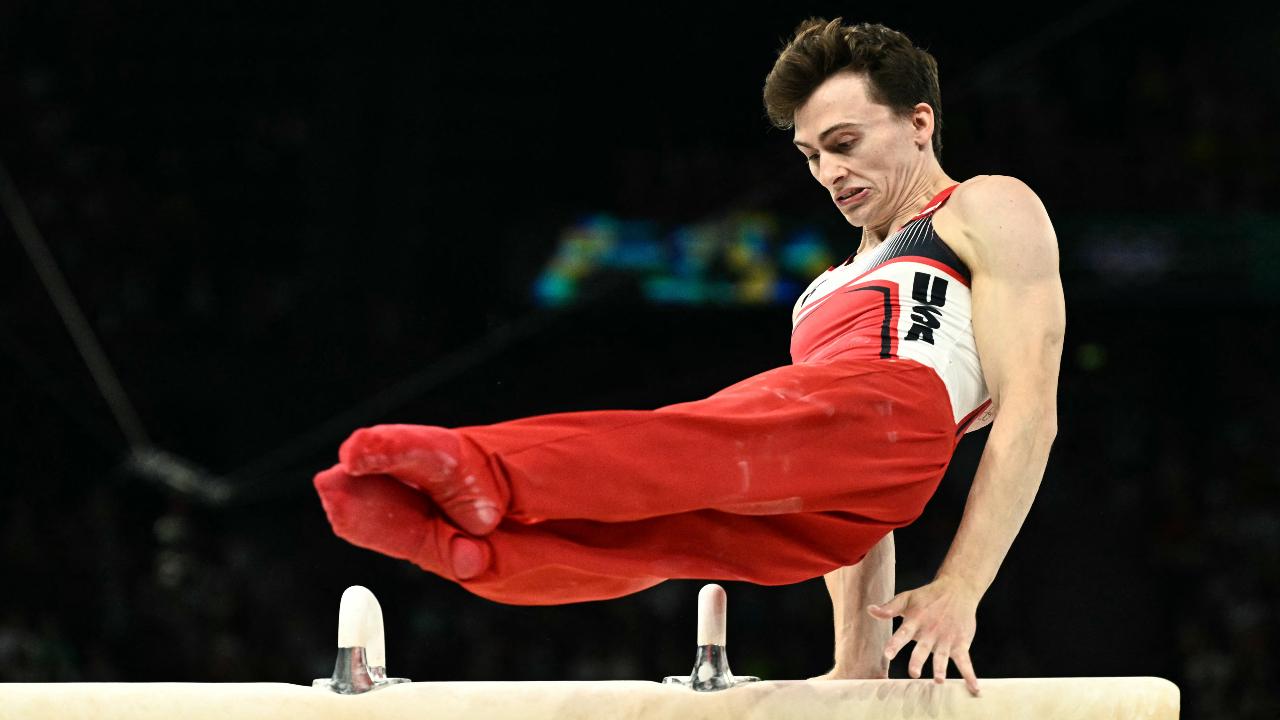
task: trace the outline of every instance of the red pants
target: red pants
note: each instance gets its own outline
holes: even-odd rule
[[[706,398],[649,410],[610,410],[559,413],[455,429],[480,470],[500,475],[510,489],[510,504],[500,525],[485,538],[492,553],[488,571],[459,583],[477,595],[510,604],[553,604],[618,597],[676,578],[736,580],[772,585],[799,582],[857,562],[886,534],[917,519],[937,487],[959,439],[945,386],[933,370],[910,360],[833,360],[782,366],[745,379]],[[378,495],[364,499],[379,527],[338,532],[352,542],[410,560],[448,577],[420,548],[426,544],[441,549],[458,530],[439,519],[422,496],[384,476],[363,478],[359,491]],[[382,531],[386,539],[354,536]],[[435,523],[433,531],[413,525]]]

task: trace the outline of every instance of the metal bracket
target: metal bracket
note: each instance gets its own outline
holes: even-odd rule
[[[406,678],[387,678],[385,663],[385,641],[381,608],[377,600],[369,590],[361,586],[351,586],[344,592],[340,602],[337,655],[332,677],[315,679],[311,686],[346,695],[364,693],[384,686],[411,682]]]
[[[724,690],[742,684],[760,681],[756,676],[734,676],[730,669],[725,646],[727,606],[727,597],[723,588],[716,584],[707,584],[699,591],[698,634],[698,646],[692,673],[688,676],[668,676],[663,679],[663,683],[683,686],[699,692]]]

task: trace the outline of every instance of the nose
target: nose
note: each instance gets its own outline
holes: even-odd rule
[[[828,156],[827,161],[819,164],[818,180],[824,187],[830,191],[834,191],[839,185],[842,180],[848,173],[847,169],[839,162],[838,158],[832,156]]]

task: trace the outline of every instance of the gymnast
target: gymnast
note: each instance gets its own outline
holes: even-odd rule
[[[1066,318],[1055,233],[1041,200],[1021,180],[985,174],[957,183],[941,169],[941,107],[936,60],[901,33],[880,25],[813,18],[798,25],[764,82],[764,106],[773,125],[789,131],[810,173],[850,225],[862,229],[858,250],[814,279],[794,304],[790,345],[792,363],[744,379],[705,398],[646,410],[608,410],[556,413],[476,426],[380,425],[356,430],[339,448],[339,463],[313,479],[334,532],[356,545],[412,562],[485,598],[511,604],[550,604],[616,598],[676,578],[787,584],[825,575],[836,623],[836,664],[823,678],[884,678],[891,658],[914,640],[908,674],[918,679],[930,654],[934,681],[942,682],[952,661],[974,695],[980,688],[968,653],[976,631],[976,610],[1035,500],[1056,431],[1056,391]],[[914,522],[932,497],[963,434],[992,425],[954,540],[932,582],[894,595],[893,530]]]

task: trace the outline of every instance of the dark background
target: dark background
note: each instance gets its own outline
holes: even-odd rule
[[[566,410],[652,407],[696,398],[788,360],[789,303],[755,307],[657,307],[606,294],[554,313],[534,306],[529,287],[574,217],[600,211],[676,225],[748,207],[839,222],[784,133],[768,128],[759,91],[783,38],[807,15],[885,22],[932,52],[942,67],[944,166],[952,177],[1013,174],[1038,192],[1058,228],[1067,310],[1058,435],[1037,501],[980,609],[972,656],[980,677],[1159,675],[1180,685],[1186,717],[1275,717],[1280,498],[1276,294],[1280,289],[1276,67],[1280,12],[1216,2],[1188,16],[1160,2],[1032,3],[1013,15],[962,3],[883,10],[831,3],[753,8],[734,3],[622,4],[578,10],[521,6],[191,3],[0,2],[0,155],[153,444],[195,467],[194,492],[174,487],[175,470],[142,472],[127,463],[130,447],[9,222],[0,225],[0,558],[0,681],[307,681],[330,673],[338,596],[350,584],[370,586],[386,611],[390,673],[419,680],[650,679],[689,671],[698,581],[671,582],[618,601],[540,608],[498,606],[407,564],[352,547],[332,535],[310,483],[352,428],[384,421],[458,426]],[[820,578],[787,588],[728,583],[734,671],[777,679],[822,674],[831,662],[830,608]],[[898,534],[899,591],[930,581],[953,536],[987,431],[968,436],[923,518]],[[226,503],[207,501],[211,477],[232,490]],[[839,258],[857,247],[857,231],[846,227]],[[909,647],[891,673],[905,678]]]

